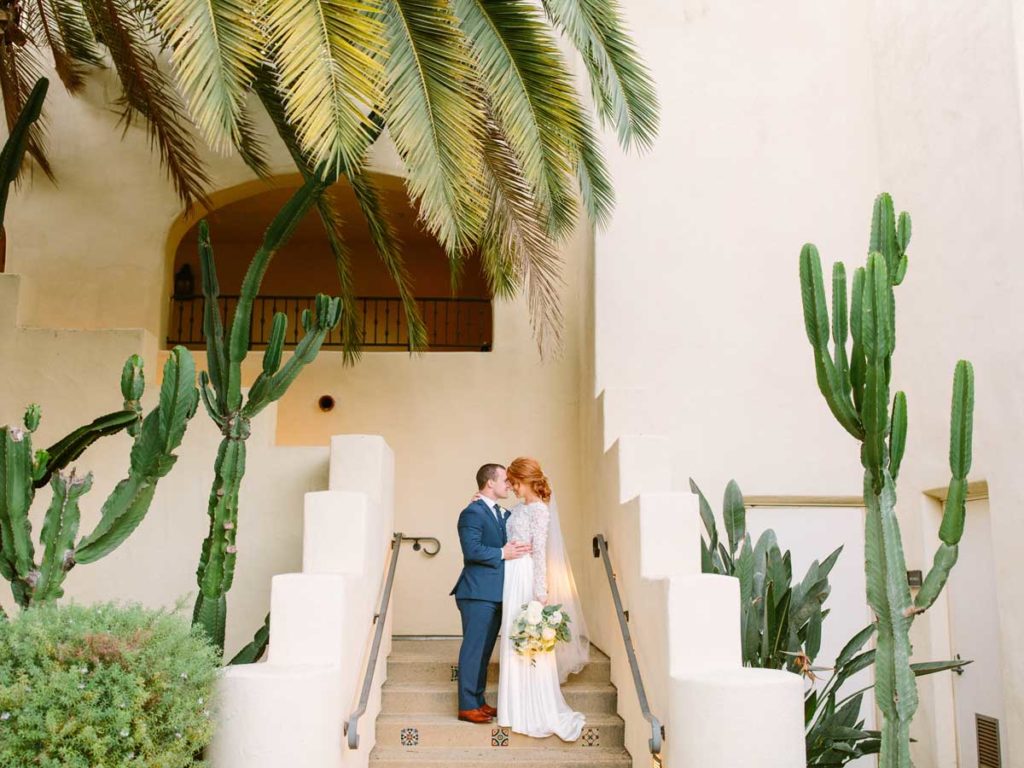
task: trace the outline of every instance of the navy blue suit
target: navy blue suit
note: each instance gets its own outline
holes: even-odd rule
[[[501,624],[501,610],[505,564],[500,550],[507,542],[505,523],[507,512],[500,522],[484,500],[476,500],[461,512],[458,522],[458,532],[464,560],[464,567],[451,594],[455,596],[462,620],[463,639],[459,656],[459,710],[476,710],[484,704],[487,669]]]

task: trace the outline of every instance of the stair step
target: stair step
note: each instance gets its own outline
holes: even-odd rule
[[[414,740],[418,746],[426,748],[455,747],[490,748],[494,739],[504,741],[507,736],[508,746],[514,749],[548,749],[569,746],[555,735],[544,739],[532,738],[503,729],[500,733],[496,723],[489,725],[479,725],[458,720],[454,714],[408,714],[381,714],[376,721],[376,744],[381,747],[402,747],[403,741]],[[616,714],[588,714],[583,736],[576,746],[581,746],[583,742],[603,748],[622,749],[624,744],[624,723]]]
[[[377,768],[407,768],[411,765],[468,768],[489,768],[494,765],[524,764],[549,768],[561,768],[565,766],[600,766],[604,768],[630,768],[632,764],[629,754],[623,749],[609,749],[598,747],[566,746],[533,750],[492,747],[476,749],[432,747],[376,747],[369,756],[369,762]]]
[[[454,715],[457,711],[457,691],[455,682],[426,683],[418,682],[395,682],[388,680],[382,688],[382,712],[389,714],[413,713]],[[610,684],[571,680],[561,687],[566,700],[572,708],[585,714],[615,714],[617,690]],[[484,696],[493,705],[497,697],[497,685],[489,685]]]
[[[447,638],[434,640],[395,640],[388,660],[387,679],[394,682],[452,682],[457,666],[460,640]],[[596,648],[591,648],[590,661],[579,674],[572,676],[570,680],[606,683],[610,681],[610,659]],[[498,674],[497,654],[495,652],[488,669],[488,681],[496,683]]]

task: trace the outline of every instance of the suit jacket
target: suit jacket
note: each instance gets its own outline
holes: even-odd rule
[[[472,599],[498,602],[502,601],[505,563],[501,555],[501,548],[508,542],[505,528],[506,512],[500,524],[484,500],[476,500],[461,512],[458,522],[458,531],[464,562],[464,567],[455,586],[451,592],[457,599]]]

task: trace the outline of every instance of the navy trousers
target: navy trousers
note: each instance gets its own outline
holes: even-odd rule
[[[471,599],[456,599],[457,605],[461,615],[463,635],[459,656],[459,678],[458,695],[460,711],[477,709],[484,704],[484,692],[486,687],[487,669],[501,624],[502,606],[500,602]]]

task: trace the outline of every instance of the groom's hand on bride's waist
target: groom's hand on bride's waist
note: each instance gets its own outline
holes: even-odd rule
[[[501,550],[503,560],[512,560],[517,559],[532,552],[532,544],[521,542],[510,541]]]

